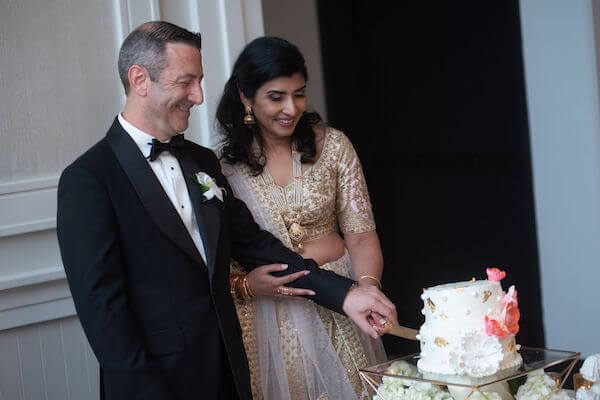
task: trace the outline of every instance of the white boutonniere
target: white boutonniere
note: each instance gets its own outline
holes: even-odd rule
[[[207,174],[203,172],[197,172],[195,175],[196,179],[200,186],[202,193],[206,200],[211,200],[214,196],[222,202],[226,191],[224,188],[218,186],[215,182],[212,177]]]

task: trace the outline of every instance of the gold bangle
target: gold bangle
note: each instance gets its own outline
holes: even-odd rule
[[[245,302],[248,298],[248,297],[245,286],[244,285],[244,276],[243,274],[237,282],[237,292],[239,293],[239,297],[241,302]]]
[[[230,294],[233,296],[231,297],[235,297],[235,283],[237,279],[237,274],[230,274],[230,281],[229,279],[230,287]]]
[[[230,274],[230,292],[234,300],[241,301],[241,297],[238,285],[240,280],[243,275],[241,274]]]
[[[241,302],[245,302],[256,298],[250,287],[248,283],[248,274],[243,274],[232,273],[230,276],[230,292],[235,301]]]
[[[243,279],[243,287],[246,294],[248,300],[252,300],[255,297],[248,283],[248,275],[246,274]]]
[[[376,282],[379,289],[381,289],[382,286],[380,280],[373,276],[368,275],[364,275],[360,277],[359,280],[368,279],[370,279]]]

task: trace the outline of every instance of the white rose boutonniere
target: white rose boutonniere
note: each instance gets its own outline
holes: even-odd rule
[[[226,196],[226,190],[216,184],[212,177],[207,174],[203,172],[196,172],[195,177],[200,186],[202,193],[206,200],[211,200],[214,196],[222,202],[225,194]]]

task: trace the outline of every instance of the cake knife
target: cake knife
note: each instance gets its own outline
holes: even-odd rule
[[[418,330],[398,325],[393,324],[389,321],[385,326],[387,329],[387,333],[396,336],[411,340],[418,340],[417,336],[419,332]]]

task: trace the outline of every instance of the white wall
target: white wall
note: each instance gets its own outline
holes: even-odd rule
[[[309,76],[307,91],[309,106],[319,113],[326,122],[327,115],[322,66],[319,27],[316,0],[303,1],[293,0],[262,0],[265,35],[282,37],[296,45],[304,55]]]
[[[600,20],[594,20],[592,0],[521,0],[520,5],[527,95],[533,166],[534,190],[540,261],[544,319],[547,347],[580,351],[585,355],[600,352],[600,235],[600,114],[597,53],[600,48],[593,28]],[[519,295],[526,296],[526,288],[521,288]]]
[[[116,67],[118,50],[122,41],[132,28],[147,20],[163,19],[202,33],[206,103],[194,110],[186,137],[206,145],[212,145],[214,110],[234,58],[246,42],[263,33],[261,0],[2,0],[0,4],[0,280],[0,400],[51,399],[96,399],[98,395],[98,367],[77,320],[62,266],[55,234],[56,188],[61,170],[86,149],[102,138],[123,104],[124,98]]]

